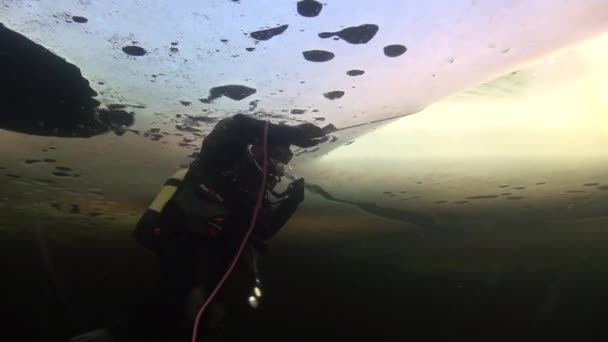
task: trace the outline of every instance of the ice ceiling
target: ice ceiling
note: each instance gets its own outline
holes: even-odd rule
[[[135,217],[170,172],[191,159],[207,129],[222,117],[241,111],[276,121],[330,123],[340,129],[326,145],[297,153],[297,172],[343,198],[358,199],[361,189],[375,189],[380,182],[390,189],[404,182],[403,173],[411,168],[411,157],[461,155],[462,151],[481,151],[487,156],[516,141],[523,152],[539,141],[538,134],[554,123],[564,129],[548,141],[563,140],[566,129],[583,122],[597,128],[597,120],[605,120],[608,104],[600,111],[595,104],[605,93],[606,35],[597,36],[608,30],[608,4],[605,0],[571,1],[384,1],[375,3],[355,1],[204,1],[3,1],[0,13],[0,23],[77,66],[104,109],[134,112],[134,122],[124,122],[129,131],[76,139],[11,132],[0,131],[1,171],[9,180],[0,193],[5,201],[20,198],[28,209],[33,196],[72,203],[103,201],[133,208]],[[34,66],[24,62],[15,66],[23,73],[19,84],[50,84],[55,74],[43,68],[52,64],[43,60]],[[423,109],[417,115],[403,119],[402,129],[380,131],[352,144],[353,140],[374,128]],[[486,196],[488,192],[475,180],[475,193],[454,195],[456,203],[467,197]],[[488,133],[460,146],[467,129]],[[39,99],[21,102],[24,107],[46,108],[51,105]],[[316,163],[303,163],[307,156],[322,156],[340,146],[345,146]],[[435,198],[420,205],[447,200],[446,190],[440,185]],[[438,151],[433,143],[451,139],[451,150]],[[510,138],[503,141],[495,127],[508,127]],[[513,127],[523,123],[536,125],[525,134]],[[0,60],[12,55],[4,41],[0,48]],[[2,112],[0,120],[19,118],[16,112]],[[568,53],[571,46],[592,38],[594,43],[580,46]],[[389,161],[389,167],[371,163],[366,159]],[[48,117],[39,122],[52,126],[58,118]],[[433,168],[420,167],[419,173],[432,176]],[[49,92],[62,90],[47,85]],[[416,187],[419,180],[407,179]],[[575,137],[590,137],[583,132]],[[347,188],[356,182],[358,189]]]
[[[104,105],[120,103],[134,104],[136,126],[144,129],[155,119],[154,113],[206,114],[217,117],[243,111],[288,121],[321,121],[344,127],[416,112],[441,97],[511,70],[536,58],[599,33],[608,26],[608,2],[601,0],[570,1],[562,0],[489,0],[440,0],[409,2],[397,0],[374,2],[339,0],[325,2],[257,0],[173,1],[3,0],[0,22],[40,44],[79,67]]]

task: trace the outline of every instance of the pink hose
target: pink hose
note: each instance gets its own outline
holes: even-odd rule
[[[232,272],[243,252],[247,242],[256,224],[258,213],[261,208],[265,193],[267,177],[267,171],[268,129],[269,123],[266,121],[263,140],[263,166],[262,175],[263,173],[262,184],[258,196],[256,207],[255,207],[250,225],[232,262],[227,270],[205,302],[200,308],[194,321],[192,337],[192,342],[196,342],[197,340],[198,329],[199,323],[203,313],[221,288],[226,280]]]

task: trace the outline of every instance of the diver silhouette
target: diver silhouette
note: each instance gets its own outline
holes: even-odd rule
[[[162,327],[162,338],[171,341],[188,341],[194,319],[203,300],[215,287],[233,259],[251,221],[264,175],[266,187],[251,235],[234,271],[204,314],[200,327],[205,341],[221,340],[240,340],[239,334],[246,334],[251,315],[260,303],[262,292],[257,263],[257,255],[265,249],[267,241],[275,235],[293,214],[304,198],[304,179],[300,178],[289,184],[284,192],[278,194],[274,189],[284,175],[284,169],[293,156],[289,146],[309,147],[318,144],[326,134],[322,129],[310,123],[293,126],[269,123],[244,114],[237,114],[220,121],[203,141],[200,152],[188,169],[178,171],[167,181],[152,203],[139,220],[133,234],[138,242],[158,255],[161,269],[161,299],[158,322]],[[266,173],[262,167],[265,155],[267,163]]]

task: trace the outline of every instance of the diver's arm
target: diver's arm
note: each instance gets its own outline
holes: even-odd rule
[[[287,201],[283,201],[277,208],[269,212],[263,223],[259,224],[256,228],[256,236],[263,240],[268,240],[275,236],[278,232],[286,223],[289,219],[295,212],[297,210],[298,204]]]
[[[192,163],[186,179],[198,185],[204,181],[201,177],[203,173],[214,176],[233,169],[236,162],[243,158],[248,146],[263,141],[266,122],[243,114],[237,114],[219,122],[204,140],[199,154],[196,160]],[[304,124],[296,126],[291,126],[268,123],[268,144],[292,144],[303,147],[312,146],[320,142],[315,138],[324,136],[323,130],[312,124]]]
[[[204,141],[201,152],[212,153],[216,153],[236,158],[240,158],[242,154],[231,155],[231,152],[242,151],[250,144],[258,144],[263,142],[266,122],[244,114],[237,114],[229,118],[220,121]],[[292,126],[268,123],[268,145],[294,145],[302,147],[307,147],[312,146],[318,143],[315,139],[325,135],[322,129],[312,124],[303,124],[296,126]]]
[[[192,164],[187,179],[194,178],[197,185],[203,181],[198,177],[204,173],[210,175],[217,175],[233,169],[236,162],[242,158],[246,152],[248,146],[263,141],[266,122],[243,114],[237,114],[219,122],[203,141],[200,152],[197,158]],[[287,126],[268,123],[268,144],[278,143],[293,144],[307,143],[306,136],[312,136],[299,126]]]
[[[268,145],[295,145],[305,147],[315,142],[310,140],[324,136],[323,130],[313,124],[304,124],[296,126],[292,126],[277,124],[268,122]],[[227,125],[241,137],[246,144],[258,144],[263,141],[266,122],[265,120],[260,120],[244,114],[235,114]]]
[[[231,118],[231,122],[229,124],[236,134],[240,136],[244,143],[249,144],[258,144],[263,141],[266,122],[243,114],[236,114]],[[298,134],[297,128],[295,127],[284,125],[280,125],[269,123],[268,126],[268,144],[292,144],[293,136]]]
[[[256,229],[256,235],[263,240],[267,240],[273,237],[286,223],[292,215],[293,215],[304,198],[304,179],[301,178],[290,184],[286,192],[286,198],[282,200],[276,209],[266,210]]]

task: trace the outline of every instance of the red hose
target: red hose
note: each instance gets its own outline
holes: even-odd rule
[[[250,225],[232,262],[225,273],[207,299],[200,308],[194,321],[192,337],[192,342],[196,342],[197,340],[198,329],[199,323],[203,313],[221,288],[226,280],[232,272],[243,252],[247,242],[255,226],[258,214],[261,208],[266,188],[267,169],[268,131],[269,123],[266,121],[263,140],[263,164],[262,175],[263,173],[262,184],[258,196],[256,207],[255,207]]]

